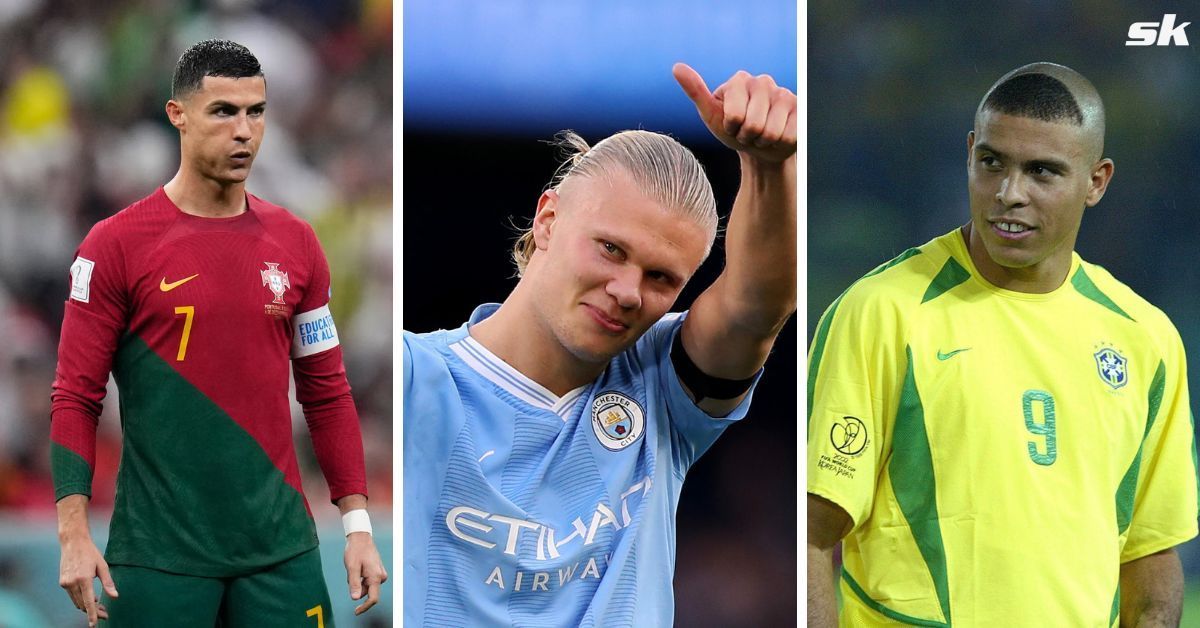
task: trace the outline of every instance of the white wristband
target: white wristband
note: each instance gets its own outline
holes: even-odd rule
[[[372,529],[368,513],[365,509],[354,509],[342,515],[342,520],[344,529],[347,536],[352,533],[357,532],[365,532],[372,535]]]

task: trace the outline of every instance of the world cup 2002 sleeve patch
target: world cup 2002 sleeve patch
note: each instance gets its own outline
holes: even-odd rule
[[[864,454],[869,448],[870,440],[867,428],[862,420],[853,416],[842,416],[832,422],[827,438],[833,450],[832,454],[824,453],[820,454],[817,464],[818,469],[825,470],[837,476],[842,476],[852,479],[857,471],[854,460]]]

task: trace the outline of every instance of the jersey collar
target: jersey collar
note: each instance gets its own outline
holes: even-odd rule
[[[512,395],[531,405],[550,411],[566,421],[571,410],[588,386],[586,384],[559,396],[520,372],[491,352],[468,333],[460,340],[449,345],[450,349],[466,364],[483,377]],[[475,309],[468,322],[468,327],[485,319],[499,308],[499,304],[490,303],[481,305]]]

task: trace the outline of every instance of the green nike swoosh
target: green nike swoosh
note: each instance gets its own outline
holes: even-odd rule
[[[959,353],[970,350],[972,348],[966,348],[954,350],[944,354],[940,349],[937,354],[938,360],[943,361],[948,359]]]

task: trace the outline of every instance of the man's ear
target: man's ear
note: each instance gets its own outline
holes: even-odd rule
[[[1096,164],[1091,173],[1088,193],[1085,202],[1087,207],[1095,206],[1101,199],[1105,193],[1108,185],[1115,171],[1115,164],[1110,158],[1103,158]]]
[[[554,223],[557,217],[557,206],[560,200],[558,193],[552,189],[544,191],[538,201],[535,217],[532,225],[534,241],[537,248],[544,250],[548,248],[552,234]]]
[[[186,125],[186,115],[182,103],[174,99],[170,99],[166,104],[165,108],[170,124],[182,132]]]

